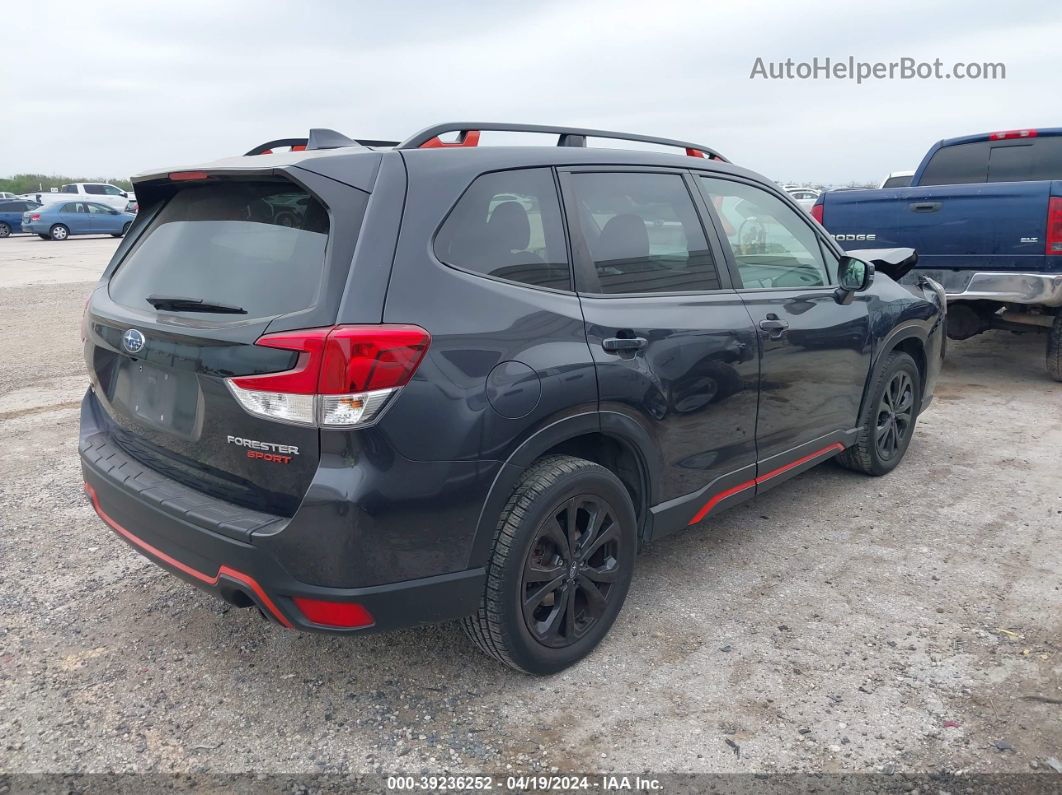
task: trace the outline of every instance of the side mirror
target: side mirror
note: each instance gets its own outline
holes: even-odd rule
[[[121,194],[123,197],[128,198],[128,194],[126,191],[122,191]]]
[[[873,264],[850,256],[845,256],[840,259],[838,266],[838,287],[834,294],[839,304],[849,304],[853,299],[855,293],[863,291],[870,287],[873,281],[875,269]]]

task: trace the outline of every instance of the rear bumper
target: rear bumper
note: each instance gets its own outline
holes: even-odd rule
[[[943,270],[915,269],[903,281],[925,275],[940,283],[944,287],[948,301],[973,300],[986,300],[1010,303],[1056,307],[1062,306],[1062,273],[1047,274],[1043,273],[983,272],[963,270]]]
[[[144,467],[107,442],[103,431],[85,433],[84,410],[81,455],[85,489],[100,519],[133,548],[170,573],[239,607],[256,606],[272,621],[284,627],[319,632],[342,633],[380,631],[412,625],[450,620],[471,614],[477,609],[484,585],[485,569],[477,568],[390,583],[348,588],[317,585],[296,579],[267,545],[255,544],[253,534],[241,538],[228,527],[241,521],[230,512],[243,510],[231,505],[225,523],[208,527],[196,520],[197,510],[184,510],[178,486],[160,501],[159,490],[167,487],[158,474]],[[361,605],[372,615],[372,625],[342,628],[312,622],[304,615],[294,600],[301,598]],[[263,514],[247,509],[247,521],[260,526]],[[217,513],[201,506],[200,513]],[[277,516],[278,523],[289,521]]]

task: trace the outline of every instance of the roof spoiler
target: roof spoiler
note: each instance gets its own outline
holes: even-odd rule
[[[359,148],[376,147],[396,147],[399,142],[369,139],[352,139],[334,130],[323,128],[312,128],[307,138],[288,138],[272,140],[259,145],[247,152],[244,156],[253,156],[265,154],[272,154],[274,149],[288,146],[293,151],[309,151],[353,147]]]

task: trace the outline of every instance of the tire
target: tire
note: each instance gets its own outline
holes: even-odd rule
[[[112,233],[112,237],[118,238],[122,238],[127,234],[130,227],[132,223],[126,223],[122,228],[121,232],[117,233]]]
[[[1053,380],[1062,382],[1062,310],[1055,314],[1053,323],[1048,335],[1046,351],[1046,368],[1048,373]]]
[[[69,235],[69,230],[64,224],[56,224],[51,227],[49,235],[52,240],[61,241],[68,239]]]
[[[590,461],[568,456],[549,456],[535,463],[525,473],[502,512],[495,533],[484,592],[478,612],[462,621],[465,632],[483,652],[508,666],[530,674],[543,675],[561,671],[587,656],[608,632],[622,606],[631,581],[637,542],[636,515],[630,496],[621,481],[610,471]]]
[[[892,471],[902,459],[910,443],[921,406],[922,392],[921,376],[916,363],[907,353],[893,350],[887,357],[875,378],[859,421],[859,432],[855,443],[836,458],[837,462],[845,468],[879,477]]]
[[[0,238],[6,238],[10,236],[12,231],[10,226],[6,223],[0,221]]]

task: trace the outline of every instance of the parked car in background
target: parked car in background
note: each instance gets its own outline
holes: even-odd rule
[[[21,227],[23,215],[26,211],[34,210],[40,207],[39,203],[15,198],[17,199],[0,199],[0,238],[5,238],[14,233],[22,231]]]
[[[791,188],[787,187],[786,191],[797,204],[806,211],[810,211],[815,202],[820,195],[820,191],[810,188]]]
[[[306,150],[262,155],[275,141],[218,163],[150,171],[135,178],[146,216],[137,220],[134,246],[120,246],[85,307],[83,349],[92,384],[82,401],[80,449],[86,491],[100,517],[119,537],[167,570],[237,606],[254,607],[281,626],[318,632],[361,633],[458,618],[479,648],[506,665],[537,674],[553,673],[583,658],[604,637],[623,605],[640,545],[712,517],[828,459],[868,475],[884,475],[900,463],[931,395],[944,352],[944,296],[929,280],[904,289],[891,278],[914,263],[912,250],[847,255],[776,185],[699,144],[606,131],[537,126],[441,124],[387,151],[376,151],[328,130],[294,142]],[[554,134],[557,146],[477,146],[481,130]],[[587,137],[658,143],[678,153],[586,147]],[[884,487],[822,481],[816,487],[873,495]]]
[[[904,187],[909,186],[915,170],[902,170],[892,172],[884,179],[878,189]]]
[[[1052,378],[1062,382],[1062,128],[1001,131],[942,140],[931,147],[913,176],[910,187],[825,194],[813,209],[813,214],[844,248],[905,246],[918,250],[917,274],[927,275],[944,286],[949,302],[948,335],[958,341],[991,329],[1047,332],[1046,366]]]
[[[69,201],[64,203],[56,203],[23,213],[21,224],[22,231],[38,234],[42,239],[65,240],[71,235],[94,234],[110,234],[116,238],[124,235],[135,218],[134,214],[120,211],[108,206],[94,202],[80,201]]]
[[[43,204],[47,205],[57,202],[71,200],[71,195],[75,195],[79,198],[108,206],[120,211],[124,211],[130,199],[136,200],[132,191],[127,191],[110,183],[71,183],[61,186],[57,192],[32,192],[26,195]]]
[[[9,192],[0,192],[0,200],[7,199],[15,199],[20,198],[16,194]]]

